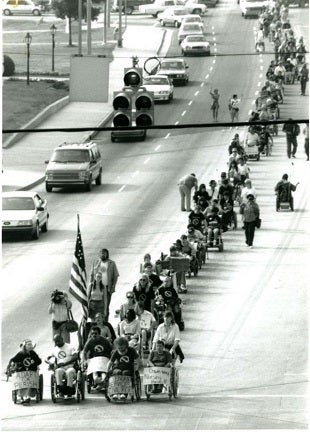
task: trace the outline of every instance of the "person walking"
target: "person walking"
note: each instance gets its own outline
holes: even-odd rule
[[[230,100],[228,105],[231,117],[231,121],[234,122],[234,120],[238,121],[239,119],[239,118],[240,100],[241,102],[240,98],[239,100],[237,94],[234,94]]]
[[[289,158],[293,157],[293,158],[297,157],[295,156],[297,149],[297,136],[298,136],[300,132],[300,128],[298,124],[286,123],[283,126],[282,130],[286,133],[287,147],[287,157]],[[287,120],[292,121],[292,117]],[[292,148],[293,145],[293,150]]]
[[[244,206],[243,211],[244,220],[246,245],[250,248],[253,248],[253,243],[256,225],[257,224],[257,220],[260,216],[260,212],[258,204],[254,201],[254,195],[252,194],[248,194],[247,197],[247,202]]]
[[[90,283],[93,284],[95,279],[95,276],[98,272],[101,273],[101,281],[104,288],[106,288],[107,298],[106,314],[105,318],[108,322],[109,314],[109,307],[111,300],[112,295],[115,291],[115,289],[119,275],[119,273],[115,262],[109,258],[109,252],[107,248],[101,249],[99,258],[94,262],[92,267],[90,279]]]
[[[186,211],[190,212],[191,210],[191,189],[194,188],[196,192],[198,189],[198,182],[195,174],[191,173],[190,175],[187,175],[181,178],[178,183],[180,195],[181,197],[181,211]],[[186,209],[185,206],[185,200],[186,202]]]
[[[48,309],[48,313],[52,315],[52,325],[53,339],[56,334],[60,335],[66,343],[70,343],[70,334],[66,326],[68,318],[68,313],[72,307],[72,303],[69,299],[67,293],[61,291],[55,290],[51,295],[51,301]]]
[[[107,288],[103,285],[102,280],[102,275],[100,271],[95,274],[95,279],[90,283],[88,288],[89,308],[89,317],[93,321],[95,320],[95,316],[97,313],[101,313],[106,321],[108,311],[107,304]]]
[[[306,161],[309,161],[309,126],[307,123],[303,131],[304,136],[305,134],[305,138],[304,147],[307,158]]]
[[[211,108],[213,115],[213,121],[218,121],[219,100],[220,95],[219,94],[218,89],[214,89],[213,93],[211,88],[210,93],[210,94],[212,98],[212,103]]]
[[[306,62],[302,67],[300,71],[300,77],[301,91],[301,95],[305,96],[307,82],[309,81],[309,72],[308,67]]]

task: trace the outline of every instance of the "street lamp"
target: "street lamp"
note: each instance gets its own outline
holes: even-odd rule
[[[54,72],[55,68],[55,49],[55,36],[57,28],[53,23],[50,28],[50,32],[52,37],[52,72]]]
[[[30,46],[32,39],[32,37],[29,32],[28,32],[25,37],[24,40],[26,44],[27,48],[27,85],[29,85],[29,68],[30,50]]]

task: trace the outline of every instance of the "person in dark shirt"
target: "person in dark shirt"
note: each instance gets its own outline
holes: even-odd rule
[[[193,225],[195,229],[199,230],[199,231],[203,232],[203,230],[205,222],[205,217],[201,210],[200,206],[196,205],[194,208],[194,210],[190,213],[188,218],[189,220],[189,224]]]
[[[230,225],[233,215],[233,200],[228,191],[224,191],[223,197],[220,201],[221,210],[222,216],[222,224],[226,226]]]
[[[153,303],[155,296],[154,292],[150,284],[148,275],[145,273],[143,273],[140,278],[139,280],[134,286],[132,291],[134,292],[136,302],[141,301],[143,301],[145,305],[145,309],[151,312],[153,307]]]
[[[194,202],[197,204],[198,204],[200,198],[203,198],[207,203],[210,199],[210,197],[206,189],[206,188],[205,184],[201,184],[198,189],[195,193],[193,197]]]
[[[169,351],[165,348],[164,341],[160,340],[159,339],[156,343],[155,349],[151,351],[147,362],[148,366],[153,367],[170,367],[172,362],[172,356]],[[152,386],[154,392],[161,392],[163,387],[162,384],[156,384]]]
[[[234,191],[234,187],[230,184],[228,179],[224,179],[221,186],[220,185],[219,192],[219,197],[221,200],[224,196],[225,191],[226,192],[228,193],[230,198],[232,199]]]
[[[29,339],[25,339],[20,346],[21,350],[13,357],[9,360],[9,366],[16,372],[21,372],[30,371],[35,372],[38,370],[38,366],[42,363],[42,361],[34,350],[33,342]],[[18,390],[18,393],[21,398],[22,403],[25,404],[30,402],[30,398],[36,396],[36,388],[24,388]]]
[[[216,207],[215,207],[211,210],[211,214],[207,216],[206,220],[207,226],[207,234],[208,246],[212,247],[213,246],[213,242],[212,238],[214,238],[214,240],[218,245],[219,243],[219,237],[221,225],[221,220],[218,214],[220,210]]]
[[[145,265],[144,269],[145,275],[146,273],[149,279],[150,288],[154,295],[158,287],[161,286],[162,282],[162,281],[159,276],[155,273],[153,271],[153,267],[151,263]],[[152,308],[152,302],[151,303],[151,310]],[[152,301],[153,299],[154,298],[152,295]]]

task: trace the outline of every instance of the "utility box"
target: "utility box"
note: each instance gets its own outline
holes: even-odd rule
[[[70,101],[83,102],[108,102],[109,84],[109,60],[104,56],[94,56],[88,55],[84,56],[73,55],[70,60]]]

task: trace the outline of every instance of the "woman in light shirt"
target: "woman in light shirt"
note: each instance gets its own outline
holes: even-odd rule
[[[170,311],[166,311],[164,315],[164,323],[159,325],[154,336],[153,343],[153,349],[155,349],[156,342],[159,340],[163,341],[165,345],[165,348],[169,350],[173,357],[178,354],[181,364],[184,359],[184,355],[179,344],[180,342],[180,331],[178,326],[175,322],[173,313]]]

